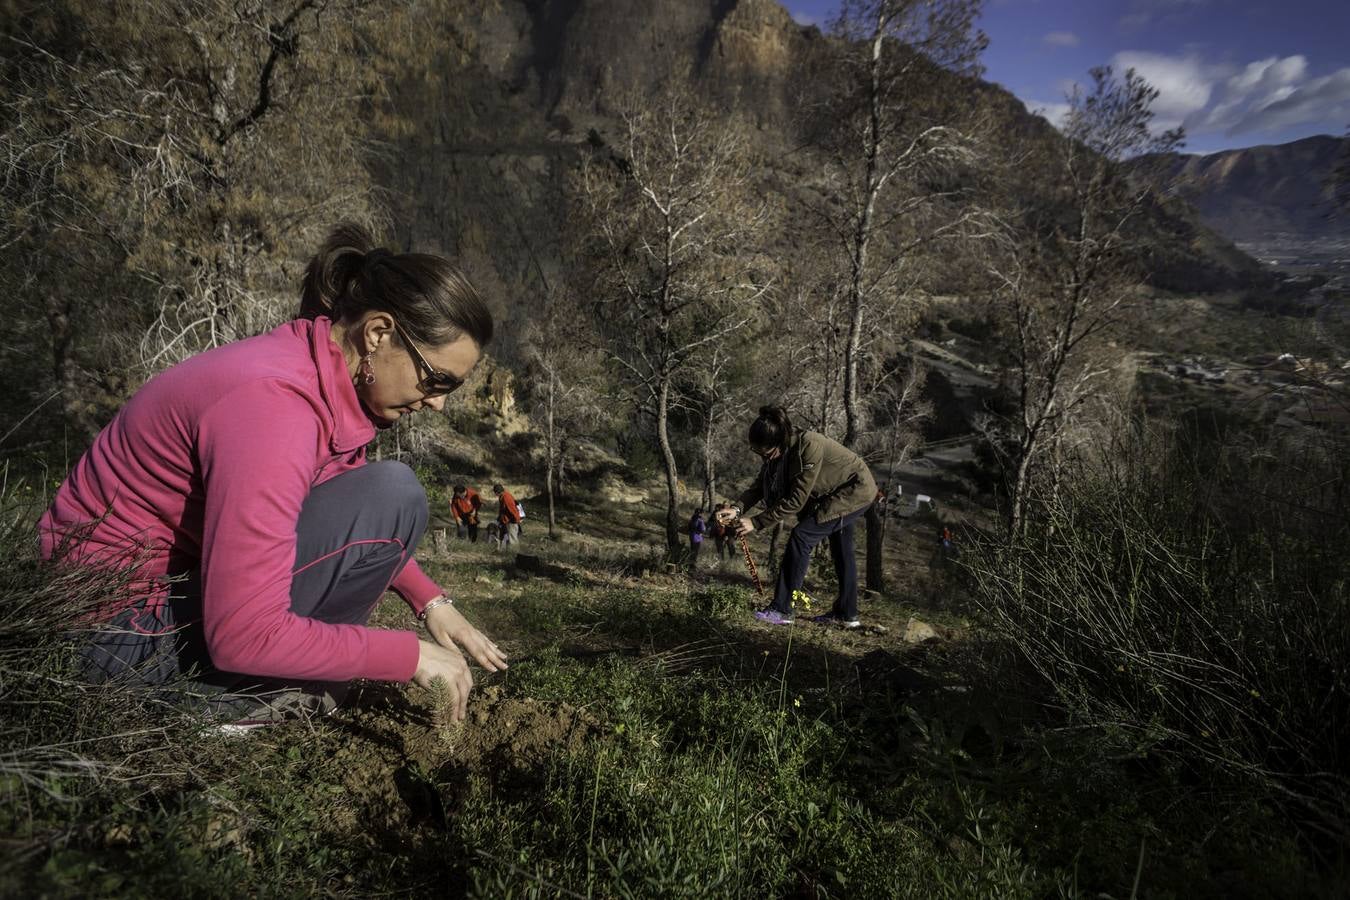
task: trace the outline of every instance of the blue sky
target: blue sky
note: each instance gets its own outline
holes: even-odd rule
[[[1160,127],[1186,126],[1186,152],[1207,153],[1229,148],[1290,141],[1313,134],[1345,134],[1350,122],[1350,0],[996,0],[986,0],[980,25],[991,41],[983,59],[986,75],[1053,120],[1063,111],[1065,93],[1095,65],[1110,63],[1122,70],[1132,66],[1160,91],[1155,120]],[[798,21],[826,26],[836,6],[835,0],[781,0]]]

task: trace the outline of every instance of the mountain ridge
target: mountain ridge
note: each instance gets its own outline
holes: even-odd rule
[[[1350,241],[1350,219],[1333,216],[1330,177],[1337,163],[1350,153],[1350,138],[1318,135],[1280,144],[1264,144],[1206,154],[1170,154],[1143,158],[1140,164],[1151,166],[1169,191],[1193,205],[1205,223],[1229,239],[1244,244],[1260,244],[1282,236],[1310,240],[1344,237]]]

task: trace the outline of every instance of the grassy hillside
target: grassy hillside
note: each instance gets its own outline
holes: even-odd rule
[[[1056,893],[1158,896],[1304,896],[1334,893],[1335,876],[1260,802],[1191,778],[1150,755],[1107,755],[1095,735],[1070,727],[1020,665],[974,629],[961,589],[931,557],[931,523],[906,522],[888,533],[890,590],[864,604],[865,632],[756,626],[747,613],[755,599],[740,561],[705,563],[694,577],[667,574],[640,536],[659,533],[659,509],[597,505],[565,508],[566,531],[556,542],[531,525],[522,551],[539,557],[525,565],[486,546],[451,543],[448,557],[427,546],[419,556],[513,657],[509,672],[480,679],[463,726],[441,720],[432,697],[416,688],[363,684],[337,714],[232,739],[176,712],[105,691],[69,688],[56,655],[34,671],[19,671],[5,658],[1,892],[45,896],[240,895],[589,896],[1038,897]],[[409,627],[407,609],[391,597],[376,616],[386,626]],[[812,569],[808,591],[829,598],[829,564]],[[910,617],[925,619],[937,637],[911,644]],[[9,592],[23,572],[17,555],[5,564]],[[5,633],[35,641],[10,616]]]

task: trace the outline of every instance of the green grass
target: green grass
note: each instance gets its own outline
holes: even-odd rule
[[[430,697],[418,689],[368,684],[338,716],[276,727],[245,740],[226,740],[180,712],[63,681],[66,648],[24,618],[29,665],[10,655],[0,688],[1,754],[48,760],[27,783],[5,770],[0,894],[63,896],[284,896],[397,894],[488,897],[808,896],[815,897],[1033,897],[1088,894],[1131,895],[1138,872],[1140,897],[1299,896],[1334,893],[1335,875],[1268,806],[1221,793],[1149,758],[1109,756],[1097,736],[1081,734],[1046,706],[1014,659],[975,635],[915,649],[898,638],[919,598],[951,587],[897,570],[893,595],[864,607],[864,617],[890,628],[883,634],[758,627],[748,617],[753,595],[736,564],[690,579],[643,571],[644,545],[569,532],[561,542],[545,541],[540,527],[523,547],[557,567],[549,576],[522,574],[506,556],[456,543],[451,560],[426,559],[429,569],[455,590],[464,609],[513,654],[509,672],[480,678],[466,725],[440,730]],[[6,611],[41,578],[13,529],[0,564]],[[73,740],[67,759],[122,765],[98,770],[63,767],[32,751]],[[900,532],[897,558],[926,558],[926,535]],[[382,624],[408,627],[407,610],[391,599],[377,613]],[[948,598],[947,622],[960,624],[961,604]]]

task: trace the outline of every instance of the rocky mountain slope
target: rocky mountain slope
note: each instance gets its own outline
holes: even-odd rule
[[[831,40],[816,28],[799,26],[776,0],[499,0],[464,22],[464,43],[451,51],[470,61],[468,73],[457,64],[398,85],[395,98],[417,125],[391,152],[384,181],[391,190],[402,243],[442,246],[460,256],[489,294],[503,298],[505,320],[526,318],[531,304],[518,288],[558,272],[559,239],[569,229],[563,199],[566,182],[583,158],[618,133],[616,112],[628,98],[650,98],[671,69],[688,71],[696,92],[710,105],[737,113],[764,159],[763,189],[788,195],[819,177],[822,166],[803,145],[795,111]],[[1149,215],[1163,252],[1156,261],[1154,283],[1182,290],[1233,288],[1260,274],[1254,262],[1179,209],[1158,208]],[[1030,141],[1058,140],[1058,134],[999,86],[951,75],[953,89],[998,122],[1002,142],[1011,153]],[[787,222],[778,241],[787,256],[798,239],[799,223]]]
[[[1305,240],[1336,238],[1350,240],[1350,218],[1331,216],[1329,176],[1344,154],[1350,153],[1350,139],[1321,135],[1279,145],[1259,146],[1205,155],[1170,154],[1165,158],[1152,160],[1172,190],[1195,207],[1206,225],[1231,239],[1246,244],[1263,244],[1280,235]]]

